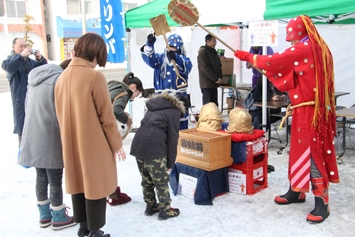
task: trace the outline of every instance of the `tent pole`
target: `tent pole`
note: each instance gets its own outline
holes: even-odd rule
[[[265,75],[262,75],[262,123],[263,125],[267,125],[267,79]],[[267,48],[266,46],[262,46],[262,53],[263,55],[267,55]],[[267,127],[265,126],[263,126],[264,131],[266,131]]]
[[[83,35],[87,33],[86,20],[86,11],[85,0],[81,0],[82,17],[82,33]]]

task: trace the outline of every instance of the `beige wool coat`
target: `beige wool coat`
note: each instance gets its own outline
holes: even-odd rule
[[[118,129],[111,102],[105,77],[102,73],[90,67],[89,62],[80,58],[74,57],[67,69],[65,69],[59,78],[55,88],[55,102],[57,115],[60,129],[63,153],[66,193],[71,194],[84,193],[86,199],[95,200],[103,198],[113,193],[117,186],[117,178],[116,161],[113,153],[117,151],[122,147],[122,140]]]

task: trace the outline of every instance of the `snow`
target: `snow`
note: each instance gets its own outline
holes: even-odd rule
[[[174,196],[171,191],[172,206],[179,208],[181,212],[180,216],[164,221],[159,221],[156,214],[149,217],[144,215],[145,206],[140,185],[140,177],[134,157],[128,156],[125,162],[117,162],[120,189],[132,197],[132,201],[126,204],[113,207],[107,205],[106,224],[102,229],[113,237],[120,236],[131,237],[162,236],[201,236],[205,237],[216,236],[315,236],[355,236],[355,204],[352,200],[355,192],[355,171],[354,150],[347,150],[342,158],[344,163],[339,165],[341,183],[330,185],[330,207],[331,213],[327,220],[321,224],[313,225],[306,222],[306,216],[314,207],[314,201],[313,194],[309,193],[304,204],[276,205],[273,200],[275,196],[286,192],[288,188],[287,171],[288,162],[286,148],[280,156],[276,152],[281,145],[276,141],[270,141],[269,146],[269,163],[275,166],[276,171],[268,174],[268,188],[253,195],[243,195],[235,193],[229,193],[215,198],[211,206],[195,205],[192,199],[181,195]],[[13,123],[10,92],[0,93],[0,132],[1,156],[2,162],[0,176],[1,183],[0,204],[0,222],[1,236],[76,236],[78,225],[63,230],[55,231],[49,228],[41,229],[38,225],[39,213],[36,205],[35,188],[35,168],[25,169],[17,164],[17,135],[12,134]],[[131,141],[135,133],[131,133],[124,141],[125,152],[129,153]],[[71,196],[65,193],[64,186],[64,203],[71,208]],[[68,213],[72,215],[72,210],[68,209]]]

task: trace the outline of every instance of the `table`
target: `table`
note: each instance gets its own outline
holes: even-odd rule
[[[235,88],[238,90],[242,90],[251,91],[252,89],[252,84],[250,83],[236,83]]]
[[[222,91],[221,94],[221,112],[222,114],[224,110],[225,110],[229,111],[235,107],[236,91],[237,89],[233,86],[220,86],[219,89],[220,87]],[[223,109],[224,103],[224,94],[233,94],[232,99],[232,107],[224,108]],[[232,89],[232,92],[229,90]],[[228,89],[227,90],[227,91],[224,90]]]
[[[251,91],[252,89],[252,84],[250,83],[238,83],[234,86],[220,86],[219,88],[222,90],[221,95],[221,112],[222,114],[224,110],[228,110],[229,111],[235,107],[237,96],[237,92],[238,90],[242,90]],[[233,94],[232,99],[232,105],[234,106],[230,107],[228,105],[228,108],[223,108],[224,104],[224,94]],[[227,91],[224,90],[228,89],[227,90]],[[232,91],[232,92],[230,91],[231,89]]]
[[[337,110],[336,112],[336,116],[339,117],[344,117],[342,118],[343,134],[343,148],[342,153],[339,154],[338,159],[342,157],[345,153],[346,145],[345,143],[346,139],[346,118],[355,118],[355,107],[345,108],[347,109]]]
[[[286,100],[270,100],[272,101],[267,101],[267,104],[266,104],[268,111],[268,119],[270,122],[270,117],[273,116],[282,116],[282,112],[280,115],[276,114],[271,114],[270,110],[272,109],[276,109],[285,108],[289,105],[289,102]],[[287,147],[288,143],[289,130],[288,127],[288,119],[286,119],[286,141],[283,148]],[[272,137],[271,136],[271,125],[268,131],[268,140],[270,141]],[[253,105],[260,107],[262,107],[262,102],[255,102]]]
[[[207,171],[176,162],[173,168],[170,173],[170,177],[169,184],[173,191],[174,195],[177,195],[178,188],[179,182],[179,174],[182,173],[197,178],[197,182],[195,194],[194,199],[195,204],[202,205],[213,205],[212,200],[217,196],[221,194],[229,192],[228,167],[219,169],[212,171]]]

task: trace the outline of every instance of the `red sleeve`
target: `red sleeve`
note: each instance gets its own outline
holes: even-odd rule
[[[295,88],[295,76],[294,76],[296,68],[301,60],[307,60],[307,58],[313,58],[310,44],[304,43],[299,43],[296,45],[288,48],[283,52],[276,53],[273,55],[257,55],[255,60],[253,60],[257,67],[263,69],[265,74],[272,83],[281,91],[286,91]]]

